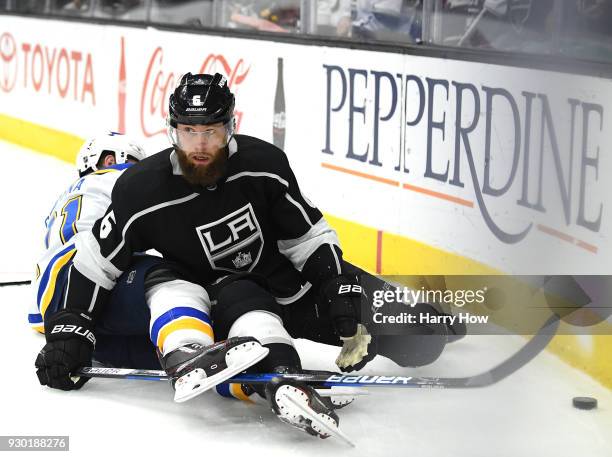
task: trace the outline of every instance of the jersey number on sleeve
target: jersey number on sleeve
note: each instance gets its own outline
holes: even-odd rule
[[[103,219],[100,226],[100,239],[106,239],[112,230],[113,226],[116,222],[114,214],[114,211],[110,211]]]

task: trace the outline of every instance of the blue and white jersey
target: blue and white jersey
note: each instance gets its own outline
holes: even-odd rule
[[[46,228],[46,233],[44,241],[45,251],[37,261],[35,281],[33,281],[35,298],[30,306],[28,313],[28,321],[35,330],[44,333],[43,318],[46,310],[53,301],[61,298],[68,268],[76,252],[75,244],[79,236],[90,231],[96,221],[103,216],[111,202],[111,193],[115,183],[124,170],[133,164],[127,163],[99,170],[80,178],[70,185],[66,191],[59,196],[45,222]]]

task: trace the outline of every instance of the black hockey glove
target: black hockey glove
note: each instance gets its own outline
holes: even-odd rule
[[[376,354],[374,343],[365,326],[359,323],[360,309],[363,291],[357,276],[351,275],[341,275],[326,282],[323,287],[322,295],[329,307],[329,312],[337,333],[343,343],[341,351],[336,360],[337,365],[343,372],[349,372],[363,368],[366,364],[374,358]]]
[[[45,334],[47,342],[38,355],[35,362],[39,382],[52,388],[67,390],[79,389],[88,381],[89,377],[79,377],[75,378],[71,376],[78,368],[91,365],[92,354],[95,343],[95,337],[92,332],[93,324],[91,317],[85,312],[63,310],[58,312],[45,321]]]
[[[354,336],[357,332],[358,317],[362,294],[362,288],[358,281],[357,277],[353,275],[341,275],[329,280],[323,285],[322,290],[323,299],[328,305],[330,315],[337,333],[340,337],[345,338]]]

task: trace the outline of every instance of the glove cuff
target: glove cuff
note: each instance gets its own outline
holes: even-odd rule
[[[94,325],[91,315],[84,311],[62,310],[45,319],[45,335],[47,342],[66,340],[74,338],[79,338],[95,346],[96,340],[93,330]]]

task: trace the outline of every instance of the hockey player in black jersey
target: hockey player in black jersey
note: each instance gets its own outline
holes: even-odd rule
[[[369,336],[360,304],[365,292],[359,280],[363,273],[343,260],[337,237],[318,209],[303,196],[283,151],[259,139],[234,133],[234,98],[223,75],[185,75],[169,99],[168,131],[173,147],[157,153],[126,171],[115,184],[108,212],[79,243],[67,286],[65,308],[54,320],[42,353],[60,349],[79,362],[91,355],[93,325],[104,308],[117,277],[128,267],[132,254],[154,248],[167,260],[181,265],[181,271],[159,269],[149,281],[146,298],[151,308],[150,337],[159,352],[162,367],[176,379],[175,388],[186,390],[217,384],[230,376],[216,376],[227,367],[245,367],[267,355],[250,369],[266,372],[299,372],[303,369],[291,338],[303,338],[343,347],[337,363],[344,370],[358,369],[379,353],[406,367],[430,363],[439,356],[447,340],[445,326],[417,326],[404,337]],[[334,411],[312,388],[294,383],[271,384],[261,391],[281,419],[314,435],[326,437],[339,421]],[[56,372],[59,365],[65,378],[79,366],[56,357],[38,364],[39,371]],[[236,365],[231,355],[255,344],[255,359],[240,353]],[[437,314],[436,310],[423,304],[417,311]],[[376,279],[369,276],[365,282],[371,286]],[[212,342],[228,341],[211,347]]]

